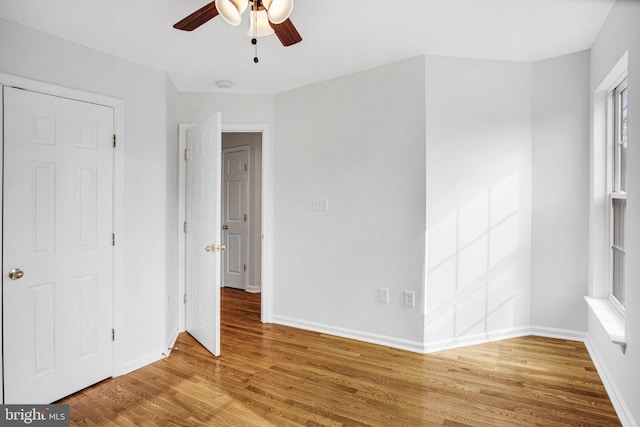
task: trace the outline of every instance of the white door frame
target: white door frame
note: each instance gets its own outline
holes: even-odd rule
[[[60,97],[112,107],[114,111],[114,131],[117,138],[117,147],[114,151],[114,159],[113,172],[114,176],[113,195],[113,231],[118,238],[113,250],[113,315],[114,329],[120,330],[121,317],[120,313],[123,282],[123,256],[122,243],[124,239],[123,231],[124,205],[123,201],[124,187],[124,175],[123,171],[124,163],[124,101],[119,99],[91,93],[12,75],[0,73],[0,87],[7,86]],[[113,341],[113,348],[114,353],[113,362],[113,376],[121,375],[123,371],[121,353],[118,341]],[[3,172],[2,158],[0,156],[0,177]],[[4,402],[4,396],[0,387],[0,398]],[[3,197],[2,188],[0,185],[0,201]],[[2,340],[2,328],[0,326],[0,343]],[[4,382],[3,374],[0,370],[0,379]],[[2,292],[0,292],[0,307],[2,303]],[[0,354],[0,365],[4,362]],[[1,140],[2,146],[5,140]],[[4,281],[3,277],[0,282]]]
[[[272,150],[270,125],[265,123],[247,124],[232,124],[222,122],[222,133],[262,133],[262,187],[261,228],[262,232],[261,255],[261,322],[271,324],[273,315],[273,289],[272,285],[273,271],[273,260],[272,256],[273,244],[273,218],[272,171]],[[179,123],[179,179],[178,226],[179,230],[178,253],[178,300],[180,301],[185,293],[185,235],[183,231],[185,216],[186,199],[185,195],[186,173],[186,166],[183,154],[186,147],[186,134],[188,129],[196,125],[195,123]],[[178,332],[185,332],[185,307],[183,303],[178,303]]]

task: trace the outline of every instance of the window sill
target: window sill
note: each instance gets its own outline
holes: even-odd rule
[[[609,336],[612,342],[620,346],[624,354],[626,350],[625,327],[625,323],[624,319],[608,299],[588,297],[584,297],[589,306],[602,325]]]

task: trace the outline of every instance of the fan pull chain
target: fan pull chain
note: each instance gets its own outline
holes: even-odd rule
[[[258,10],[258,2],[253,2],[255,3],[251,6],[255,8],[256,14],[250,14],[250,16],[252,16],[254,20],[253,24],[254,34],[252,39],[251,42],[254,46],[254,56],[253,60],[256,64],[259,62],[258,53],[257,39],[258,25],[258,18],[257,14]]]
[[[254,63],[256,63],[256,65],[259,61],[258,55],[257,38],[253,37],[251,41],[255,48],[254,53],[255,51],[254,55],[255,55],[253,59]]]

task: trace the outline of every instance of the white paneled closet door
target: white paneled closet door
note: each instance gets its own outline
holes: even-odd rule
[[[5,403],[50,403],[113,375],[113,291],[112,266],[113,156],[114,110],[109,107],[12,88],[4,88],[4,98],[3,281],[4,389]]]

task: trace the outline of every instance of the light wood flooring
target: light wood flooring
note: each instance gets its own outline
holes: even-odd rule
[[[71,425],[102,426],[383,426],[616,426],[620,424],[584,345],[578,342],[536,337],[526,337],[425,355],[417,354],[277,325],[259,323],[260,295],[229,289],[222,289],[222,356],[214,358],[188,334],[181,334],[169,357],[126,375],[101,382],[59,402],[70,404]]]

